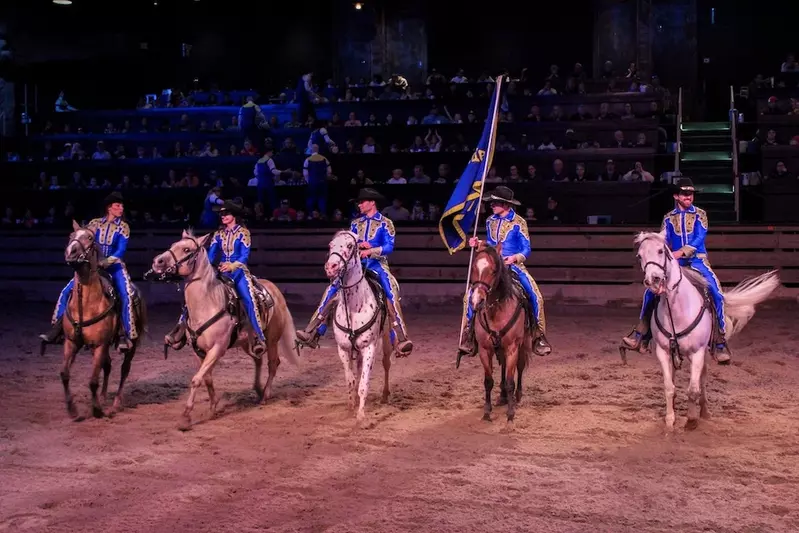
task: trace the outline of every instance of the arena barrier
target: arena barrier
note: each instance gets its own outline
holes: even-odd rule
[[[597,226],[532,226],[531,230],[532,252],[526,264],[550,302],[604,305],[640,305],[642,275],[635,259],[632,239],[637,231],[654,228]],[[710,251],[709,258],[717,275],[726,287],[773,268],[779,268],[784,286],[777,297],[795,298],[799,284],[799,255],[793,251],[799,247],[799,226],[717,226],[712,229],[707,241]],[[315,305],[326,283],[323,266],[334,229],[293,228],[285,229],[253,230],[253,249],[249,258],[252,271],[279,284],[292,304]],[[408,306],[461,303],[470,255],[466,250],[449,256],[435,228],[400,227],[397,234],[395,251],[390,257],[391,268],[402,284],[402,295]],[[16,302],[25,300],[53,302],[71,275],[71,270],[63,263],[63,249],[67,240],[66,233],[0,232],[0,294],[4,300]],[[153,258],[180,237],[180,229],[137,230],[125,257],[132,277],[151,303],[179,302],[182,296],[174,286],[141,281]]]

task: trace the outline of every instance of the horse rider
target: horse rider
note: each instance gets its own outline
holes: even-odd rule
[[[673,188],[676,207],[665,215],[662,222],[661,231],[665,231],[667,244],[681,267],[689,267],[701,274],[708,283],[708,289],[715,305],[716,317],[719,328],[719,334],[716,340],[716,359],[719,364],[729,363],[731,357],[726,341],[726,329],[723,294],[721,284],[712,269],[708,260],[705,240],[708,230],[708,217],[705,211],[693,205],[694,195],[698,191],[690,178],[680,178]],[[632,332],[621,340],[624,346],[633,350],[639,350],[643,341],[649,336],[649,329],[652,313],[655,307],[655,295],[647,288],[644,294],[643,303],[638,324]]]
[[[483,201],[488,202],[494,213],[486,219],[487,244],[494,247],[502,243],[501,253],[505,263],[518,277],[530,303],[538,334],[533,350],[540,355],[545,355],[551,352],[551,346],[546,338],[546,323],[543,305],[544,300],[536,283],[524,263],[532,250],[526,220],[514,211],[521,203],[514,199],[514,193],[509,187],[499,186],[484,196]],[[462,340],[459,349],[459,355],[475,356],[478,351],[474,332],[474,310],[471,303],[471,299],[467,294],[466,315],[466,322],[461,335]],[[481,242],[475,237],[471,237],[469,243],[471,247],[477,247]]]
[[[104,199],[105,217],[92,219],[86,228],[94,231],[95,241],[103,257],[99,264],[110,276],[121,304],[121,321],[125,334],[119,337],[119,350],[130,350],[132,341],[138,337],[133,308],[133,286],[123,260],[127,248],[130,235],[129,225],[123,220],[124,208],[124,199],[120,193],[114,191]],[[73,278],[61,292],[52,319],[52,329],[47,333],[39,336],[45,343],[55,343],[63,333],[62,319],[75,283]]]
[[[247,265],[251,247],[251,232],[241,223],[245,212],[242,206],[232,201],[227,201],[217,208],[222,224],[213,237],[208,254],[209,260],[212,264],[221,259],[217,270],[227,275],[234,281],[237,294],[244,306],[251,326],[255,334],[253,345],[253,355],[259,359],[266,349],[262,320],[255,303],[254,281]],[[177,326],[165,338],[165,343],[175,350],[181,349],[186,341],[187,323],[187,310],[185,305]]]
[[[377,274],[386,296],[389,313],[392,319],[392,335],[396,340],[396,348],[398,356],[407,356],[412,352],[413,344],[409,338],[400,305],[399,286],[389,269],[387,257],[394,249],[395,229],[392,221],[377,210],[377,203],[386,200],[379,192],[369,187],[360,190],[356,201],[361,215],[351,222],[350,231],[356,234],[361,258],[365,264],[365,268]],[[335,308],[335,297],[340,287],[340,281],[336,280],[326,290],[319,306],[311,321],[305,329],[296,332],[300,344],[313,348],[317,347],[319,338],[326,332],[329,313]]]

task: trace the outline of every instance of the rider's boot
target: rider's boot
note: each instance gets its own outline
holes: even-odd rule
[[[719,336],[716,340],[715,353],[715,357],[718,365],[725,365],[730,364],[731,358],[731,352],[727,344],[724,334],[720,333],[719,332]]]
[[[63,334],[63,325],[62,320],[56,320],[56,321],[48,332],[44,334],[40,334],[39,337],[43,343],[49,344],[53,344],[57,343]]]
[[[458,357],[468,356],[472,357],[476,355],[478,351],[474,328],[474,324],[473,319],[467,321],[463,328],[460,336],[461,340],[458,350]]]
[[[187,326],[184,320],[180,319],[177,324],[170,333],[165,336],[164,341],[165,344],[174,350],[179,350],[183,348],[187,341]]]
[[[648,333],[649,327],[649,322],[646,318],[641,319],[634,329],[626,336],[622,340],[622,345],[627,349],[640,351],[644,345],[644,336]]]
[[[118,351],[129,351],[132,347],[132,342],[125,333],[120,333],[118,341]]]
[[[304,330],[297,330],[296,333],[297,341],[299,345],[314,349],[319,346],[318,342],[320,337],[319,328],[322,324],[326,322],[327,317],[320,313],[316,313],[313,318]]]
[[[265,342],[253,332],[252,341],[252,352],[254,357],[259,360],[261,359],[267,348]]]
[[[533,347],[533,350],[536,355],[543,356],[547,355],[552,352],[552,348],[545,335],[539,328],[536,328],[536,333],[537,337]]]
[[[394,330],[396,337],[396,345],[395,347],[398,357],[404,357],[410,355],[413,349],[413,342],[407,337],[407,333],[404,328],[404,325],[400,323],[398,316],[398,311],[393,303],[387,299],[386,302],[389,315],[392,321],[392,329]]]

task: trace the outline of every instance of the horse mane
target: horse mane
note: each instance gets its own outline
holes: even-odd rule
[[[642,231],[637,234],[634,238],[634,244],[639,247],[643,242],[650,239],[654,239],[658,241],[664,245],[666,245],[666,241],[665,234],[661,233],[649,232]]]
[[[498,278],[496,288],[490,293],[489,297],[499,302],[504,302],[514,294],[510,270],[509,268],[505,268],[503,259],[495,247],[489,246],[485,246],[480,252],[489,255],[497,266]]]

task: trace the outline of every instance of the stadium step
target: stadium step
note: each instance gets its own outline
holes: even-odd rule
[[[729,123],[717,122],[708,122],[704,123],[684,123],[681,128],[682,151],[680,157],[680,169],[683,175],[691,178],[697,187],[703,191],[698,203],[706,210],[713,223],[736,221],[734,197],[732,185],[733,175],[732,149]]]

